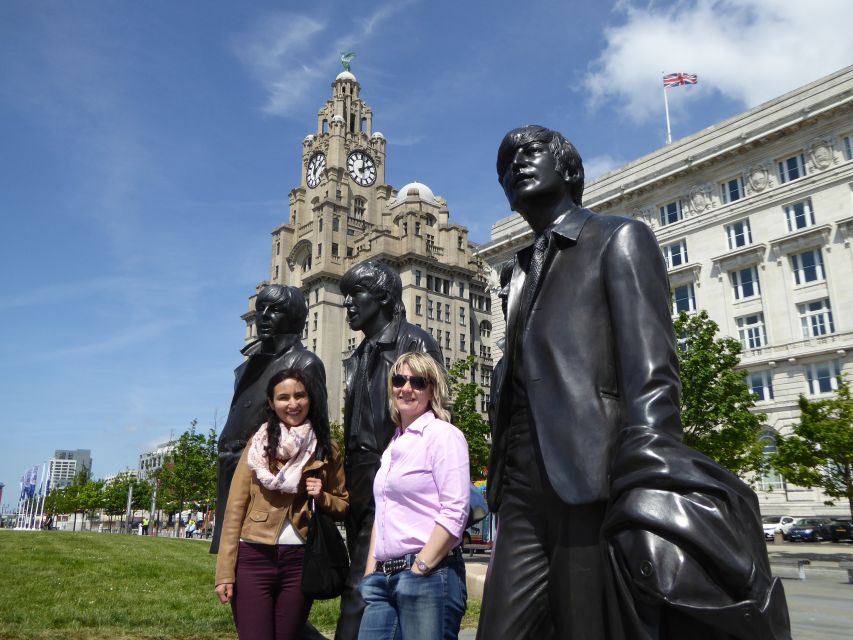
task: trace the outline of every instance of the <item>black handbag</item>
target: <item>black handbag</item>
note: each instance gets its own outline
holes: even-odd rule
[[[340,532],[331,517],[316,508],[315,502],[311,498],[310,503],[311,517],[309,521],[301,581],[301,589],[304,596],[310,599],[330,599],[340,596],[343,591],[350,564],[346,545]],[[315,459],[324,459],[322,447],[318,445]]]

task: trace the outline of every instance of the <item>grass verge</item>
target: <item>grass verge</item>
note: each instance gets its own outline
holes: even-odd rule
[[[156,538],[113,534],[13,531],[0,529],[0,557],[4,566],[2,596],[0,600],[0,639],[7,640],[108,640],[172,640],[180,637],[198,640],[237,640],[229,607],[220,605],[213,592],[215,556],[208,554],[208,542],[173,538]],[[331,634],[338,618],[338,600],[315,602],[309,619],[322,633]],[[462,627],[475,626],[479,615],[479,601],[470,601]]]

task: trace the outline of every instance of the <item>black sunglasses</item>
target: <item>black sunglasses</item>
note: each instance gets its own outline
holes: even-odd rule
[[[417,375],[407,376],[400,374],[396,374],[391,377],[391,383],[394,388],[402,388],[406,383],[408,381],[412,389],[420,391],[426,389],[430,382],[426,377]]]

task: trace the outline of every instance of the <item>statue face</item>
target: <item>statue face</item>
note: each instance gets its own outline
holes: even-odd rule
[[[567,193],[569,185],[562,174],[556,170],[556,160],[547,143],[534,140],[519,147],[501,177],[501,183],[510,205],[514,211],[519,212],[537,232],[548,226],[554,220],[539,220],[544,216],[556,217],[556,213],[548,206],[537,206],[537,203],[551,201],[562,198]]]
[[[284,302],[275,302],[258,299],[256,303],[255,323],[256,325],[258,338],[261,340],[266,340],[271,338],[276,335],[287,333],[286,329],[287,315]]]
[[[364,331],[368,335],[373,335],[374,329],[382,327],[387,321],[382,313],[381,300],[380,296],[371,292],[361,285],[356,285],[343,301],[347,311],[347,319],[351,329]]]

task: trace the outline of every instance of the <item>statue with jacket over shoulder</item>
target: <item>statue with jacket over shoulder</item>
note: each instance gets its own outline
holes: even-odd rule
[[[335,640],[353,640],[357,638],[364,605],[357,588],[364,571],[374,517],[373,481],[380,464],[380,458],[395,432],[396,426],[390,416],[388,402],[388,377],[391,366],[402,354],[415,351],[429,354],[443,369],[444,363],[440,347],[429,333],[406,321],[406,313],[402,301],[402,285],[400,277],[394,269],[381,261],[367,261],[354,266],[344,274],[340,283],[350,329],[363,332],[364,338],[350,357],[344,360],[345,397],[344,420],[346,486],[350,497],[350,507],[345,521],[351,568],[341,600],[341,612],[336,631]]]
[[[486,580],[478,631],[478,639],[582,638],[590,640],[741,639],[790,639],[787,605],[780,582],[771,577],[756,496],[742,481],[682,443],[679,378],[666,268],[655,236],[643,222],[617,216],[601,216],[581,207],[584,182],[582,161],[574,146],[559,133],[535,125],[509,131],[498,150],[497,174],[512,209],[522,215],[537,236],[533,245],[518,252],[508,291],[505,367],[496,398],[488,492],[490,507],[499,514],[498,532]]]
[[[319,409],[328,419],[328,412],[325,368],[320,358],[303,346],[301,336],[308,314],[308,307],[302,291],[294,287],[274,284],[266,286],[258,293],[255,304],[255,322],[258,340],[244,347],[241,351],[247,358],[235,371],[235,387],[227,420],[218,440],[216,525],[210,551],[217,554],[219,546],[220,527],[224,514],[232,477],[247,441],[265,419],[267,382],[276,373],[284,369],[297,368],[305,374],[311,397],[318,400]]]

